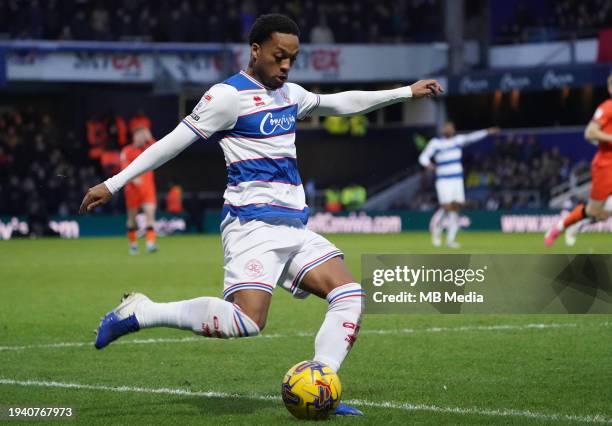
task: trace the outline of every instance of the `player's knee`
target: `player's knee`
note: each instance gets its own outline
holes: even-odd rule
[[[257,326],[258,328],[258,332],[262,332],[265,327],[267,322],[267,318],[265,317],[257,317],[257,318],[253,320]]]
[[[605,219],[607,216],[606,212],[605,212],[600,206],[589,203],[586,207],[586,214],[587,216],[595,218],[599,220]]]
[[[243,306],[236,302],[235,302],[240,308],[239,312],[243,317],[247,317],[252,324],[257,327],[257,335],[265,328],[267,321],[267,312],[265,313],[260,312],[257,310],[252,309],[248,306]]]
[[[363,311],[363,300],[365,294],[360,284],[354,282],[340,286],[334,289],[327,297],[329,305],[329,309],[334,309],[350,311],[352,317],[360,318]]]

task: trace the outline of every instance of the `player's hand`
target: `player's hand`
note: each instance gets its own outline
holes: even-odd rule
[[[444,92],[444,90],[440,84],[435,80],[420,80],[410,86],[412,91],[413,97],[418,99],[424,97],[433,97]]]
[[[491,135],[496,135],[500,133],[501,129],[498,127],[491,127],[487,129],[488,134]]]
[[[427,167],[426,165],[426,170],[433,172],[434,172],[436,168],[434,164],[432,163],[430,163]]]
[[[109,201],[113,196],[103,182],[93,187],[88,190],[81,204],[79,211],[80,214],[84,214],[90,211],[96,207],[105,203]]]

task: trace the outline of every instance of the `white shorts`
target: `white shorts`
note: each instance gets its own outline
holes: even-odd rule
[[[438,200],[439,204],[448,204],[452,202],[465,203],[464,183],[462,178],[443,178],[436,180],[436,188]]]
[[[310,230],[298,220],[282,220],[266,221],[254,220],[241,222],[240,219],[228,215],[221,224],[222,240],[224,252],[224,287],[223,298],[231,301],[235,292],[244,289],[256,289],[272,293],[274,288],[278,285],[289,291],[297,298],[304,298],[311,294],[299,288],[301,281],[308,271],[337,256],[343,256],[342,252],[328,240]]]

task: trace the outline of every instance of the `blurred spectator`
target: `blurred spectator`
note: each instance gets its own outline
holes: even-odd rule
[[[216,2],[212,0],[185,0],[178,2],[151,2],[146,0],[86,1],[64,0],[22,0],[0,2],[0,33],[5,33],[11,38],[99,40],[132,40],[170,42],[244,42],[252,24],[258,15],[273,12],[287,14],[299,23],[304,40],[310,39],[314,43],[360,43],[430,41],[440,40],[442,36],[441,0],[366,0],[362,1],[340,0],[329,2],[268,0],[259,2],[251,0],[234,0],[226,2]]]
[[[340,191],[335,187],[333,188],[329,188],[325,190],[325,208],[327,212],[334,213],[338,212],[342,210],[342,205],[340,201]]]
[[[92,186],[103,179],[99,166],[89,160],[87,154],[87,145],[76,139],[73,133],[67,132],[61,138],[62,132],[48,111],[36,111],[32,106],[23,111],[12,110],[0,114],[0,214],[25,215],[29,218],[32,235],[47,235],[51,233],[47,226],[49,217],[58,214],[75,214],[78,210],[82,196],[88,187]]]
[[[183,210],[182,195],[182,190],[181,185],[171,184],[166,197],[166,212],[174,214],[182,214]]]
[[[316,44],[329,44],[334,43],[334,35],[331,29],[327,24],[327,20],[325,15],[321,15],[317,24],[317,25],[312,28],[310,32],[310,42]]]
[[[511,43],[545,41],[560,39],[591,37],[596,36],[599,29],[612,26],[612,2],[604,0],[576,1],[572,0],[546,0],[542,2],[519,1],[515,3],[514,14],[509,16],[506,9],[501,9],[497,12],[492,7],[492,14],[499,13],[505,16],[497,18],[506,22],[499,26],[499,30],[495,34],[498,41]]]
[[[344,188],[341,192],[340,199],[342,206],[345,210],[352,211],[359,210],[365,203],[367,198],[367,194],[366,189],[362,186],[354,183]]]

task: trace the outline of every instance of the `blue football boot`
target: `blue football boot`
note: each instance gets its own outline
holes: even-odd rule
[[[362,411],[353,407],[347,405],[341,402],[340,403],[333,413],[334,415],[343,416],[362,416],[364,415]]]
[[[136,305],[144,301],[149,301],[150,299],[144,295],[139,293],[130,293],[123,296],[121,304],[112,311],[106,314],[102,319],[96,333],[95,348],[100,349],[105,347],[115,340],[124,335],[138,331],[140,326],[135,315],[135,311]]]

